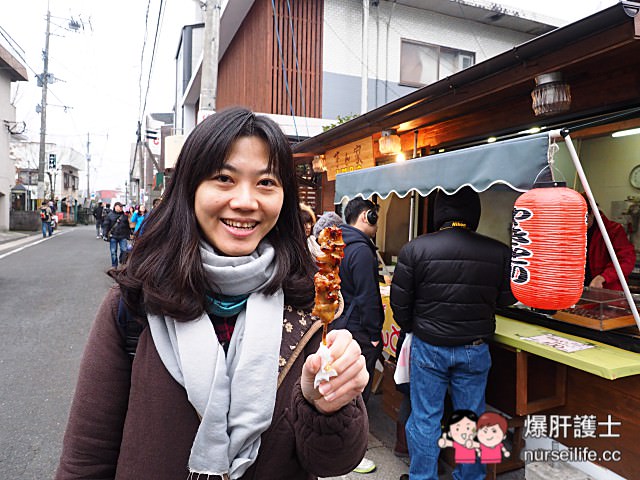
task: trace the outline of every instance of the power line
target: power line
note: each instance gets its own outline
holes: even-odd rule
[[[150,6],[151,0],[148,0],[148,2],[145,17],[145,28],[142,47],[141,51],[140,64],[139,87],[139,106],[138,110],[141,111],[142,107],[142,78],[144,67],[144,55],[146,47],[147,40],[148,34],[148,25]]]
[[[145,94],[144,102],[144,106],[142,112],[140,112],[140,119],[141,121],[143,116],[146,109],[148,96],[151,80],[153,69],[154,61],[156,53],[157,42],[159,35],[161,27],[161,22],[163,18],[164,10],[163,12],[164,0],[160,0],[157,23],[156,26],[156,31],[155,33],[151,59],[147,81],[147,86]]]

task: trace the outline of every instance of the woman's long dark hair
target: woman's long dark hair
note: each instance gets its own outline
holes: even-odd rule
[[[254,115],[251,111],[241,108],[232,108],[212,115],[199,124],[188,137],[178,158],[173,175],[159,205],[149,214],[144,223],[144,232],[137,240],[126,266],[121,270],[110,272],[119,285],[127,308],[137,316],[144,317],[145,313],[164,314],[183,321],[194,319],[204,311],[206,293],[209,284],[203,269],[199,248],[203,236],[197,222],[194,209],[196,188],[205,180],[221,169],[235,141],[240,138],[255,136],[265,141],[269,149],[269,167],[281,181],[284,193],[283,205],[277,223],[266,236],[274,247],[277,261],[277,272],[265,289],[265,294],[273,294],[282,286],[286,303],[296,308],[308,308],[313,300],[313,279],[314,265],[307,249],[305,235],[299,208],[298,188],[290,145],[277,124],[267,117]]]

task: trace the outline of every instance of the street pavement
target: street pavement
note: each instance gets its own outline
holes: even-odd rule
[[[0,340],[0,478],[52,478],[59,458],[62,437],[75,384],[80,358],[90,325],[101,300],[112,282],[105,273],[110,264],[107,243],[95,239],[95,227],[60,227],[55,235],[44,240],[40,234],[29,236],[9,232],[0,235]]]
[[[43,239],[40,233],[0,232],[0,478],[52,478],[56,468],[83,347],[97,308],[113,281],[105,274],[110,265],[108,244],[95,238],[95,226],[63,227],[52,237]],[[408,460],[396,457],[392,451],[395,440],[395,423],[382,411],[382,395],[371,395],[368,408],[370,419],[369,449],[366,455],[378,465],[376,471],[368,474],[351,473],[331,480],[395,480],[408,471]],[[497,476],[499,480],[515,480],[525,478],[522,470]],[[441,480],[452,478],[448,468]]]

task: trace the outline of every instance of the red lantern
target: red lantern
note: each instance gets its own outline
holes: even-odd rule
[[[587,207],[582,195],[556,182],[544,184],[536,184],[533,189],[521,195],[514,203],[512,231],[511,289],[515,297],[524,304],[533,308],[548,310],[559,310],[570,307],[576,303],[582,295],[586,260]]]

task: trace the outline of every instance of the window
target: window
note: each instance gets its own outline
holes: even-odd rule
[[[421,87],[435,82],[471,66],[475,64],[475,53],[402,39],[401,44],[400,79],[400,83],[408,86]]]
[[[38,175],[38,170],[34,169],[20,169],[18,172],[18,178],[19,182],[25,185],[37,185]]]

